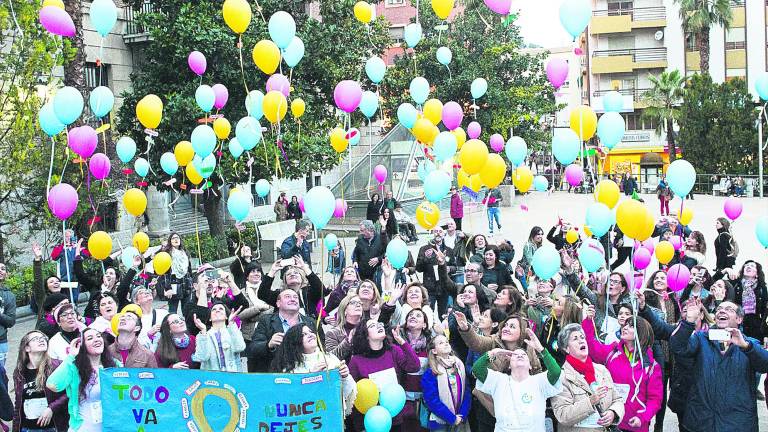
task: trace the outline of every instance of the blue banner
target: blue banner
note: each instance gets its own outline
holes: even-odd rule
[[[307,374],[247,374],[192,370],[111,368],[100,371],[101,394],[104,431],[223,432],[251,431],[260,432],[276,432],[343,431],[343,413],[341,397],[342,381],[337,370]]]

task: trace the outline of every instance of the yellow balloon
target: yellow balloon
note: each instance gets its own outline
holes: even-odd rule
[[[245,32],[251,20],[252,12],[249,3],[245,0],[225,0],[223,6],[222,10],[225,23],[237,34],[241,34]]]
[[[53,6],[61,9],[64,10],[65,8],[64,4],[62,0],[44,0],[42,6],[43,7],[49,6]]]
[[[132,244],[140,253],[144,253],[148,248],[150,243],[149,238],[147,234],[143,232],[138,232],[134,234],[132,240]]]
[[[529,168],[525,166],[520,166],[515,169],[512,174],[513,185],[522,193],[526,193],[531,188],[533,181],[533,175]]]
[[[213,124],[213,128],[216,135],[221,141],[229,137],[231,130],[231,123],[225,118],[221,117],[214,120]]]
[[[567,242],[570,244],[574,244],[579,238],[578,232],[576,230],[572,229],[567,232],[565,237]]]
[[[252,56],[254,62],[259,69],[266,74],[269,75],[273,74],[277,69],[280,63],[281,59],[280,51],[276,44],[270,40],[261,40],[253,47]]]
[[[674,256],[674,246],[668,241],[660,241],[655,248],[655,255],[660,264],[666,264],[670,262]]]
[[[365,414],[371,407],[378,405],[379,397],[379,390],[375,382],[367,378],[359,380],[356,384],[357,388],[357,396],[354,403],[355,408],[361,413]]]
[[[353,8],[354,15],[358,21],[362,23],[367,24],[371,22],[373,18],[374,12],[374,6],[364,1],[358,1]]]
[[[147,198],[144,192],[137,188],[133,188],[126,191],[123,198],[123,203],[125,208],[128,213],[134,216],[139,216],[143,214],[146,209],[147,203]]]
[[[483,185],[482,178],[481,180],[480,174],[474,174],[469,177],[469,188],[476,193],[480,191]]]
[[[644,207],[645,214],[640,225],[637,229],[637,235],[636,240],[640,241],[644,241],[651,237],[654,231],[655,225],[655,221],[653,216],[649,210]]]
[[[288,103],[286,97],[280,91],[272,90],[265,95],[262,104],[263,114],[270,122],[274,124],[282,120],[286,115],[288,107]]]
[[[437,99],[430,99],[425,102],[423,109],[423,113],[424,117],[428,119],[435,126],[439,124],[441,120],[442,114],[442,110],[443,106],[442,102]]]
[[[349,143],[346,137],[346,133],[342,128],[336,127],[331,131],[330,138],[331,145],[334,150],[338,153],[344,152],[347,148]]]
[[[470,186],[470,176],[460,169],[457,174],[457,185],[459,190],[463,189],[465,186],[468,187]]]
[[[203,180],[202,176],[195,169],[193,164],[188,164],[185,169],[185,172],[188,179],[195,185],[199,185]]]
[[[487,146],[481,140],[473,139],[466,142],[459,153],[459,162],[466,173],[470,175],[479,173],[485,164],[489,154]]]
[[[162,118],[163,104],[160,98],[152,93],[142,98],[136,105],[136,115],[142,125],[147,128],[154,129],[158,126]]]
[[[583,226],[583,230],[586,236],[591,237],[594,235],[586,224]]]
[[[456,137],[457,141],[457,150],[461,150],[461,149],[466,141],[467,136],[463,128],[459,127],[455,129],[450,132]]]
[[[105,231],[96,231],[91,234],[88,240],[88,250],[93,258],[100,260],[107,258],[110,254],[112,250],[112,239]]]
[[[434,142],[434,141],[439,134],[440,133],[440,129],[436,126],[432,125],[431,131],[430,135],[428,139],[425,143],[427,146],[431,147]]]
[[[428,230],[430,230],[438,224],[440,216],[439,208],[435,204],[428,201],[423,201],[416,209],[416,219],[420,226]]]
[[[431,4],[432,8],[435,13],[440,19],[445,20],[450,14],[454,6],[454,0],[432,0]]]
[[[411,131],[418,141],[425,143],[429,142],[433,132],[433,125],[428,119],[424,118],[419,118],[415,123]]]
[[[616,209],[616,223],[623,233],[630,238],[640,240],[638,237],[641,235],[642,227],[645,222],[647,210],[645,208],[641,203],[633,199],[628,199],[621,202]]]
[[[682,211],[679,216],[679,220],[681,224],[685,226],[689,225],[692,220],[694,215],[692,210],[691,209],[686,207]]]
[[[170,269],[172,261],[170,255],[166,252],[158,252],[154,257],[152,261],[153,270],[155,274],[159,275],[163,275]]]
[[[191,162],[194,157],[194,151],[191,142],[187,141],[181,141],[174,147],[174,154],[177,161],[180,166],[186,166]]]
[[[306,105],[302,98],[296,98],[291,103],[291,110],[293,117],[297,119],[301,117],[305,113]]]
[[[485,185],[490,188],[493,188],[499,185],[503,180],[505,176],[507,166],[503,159],[499,154],[493,153],[488,156],[485,164],[479,174],[480,178]]]
[[[580,138],[583,141],[589,140],[595,134],[597,127],[597,117],[591,107],[584,105],[577,107],[570,113],[570,127]]]
[[[619,187],[614,181],[606,179],[599,182],[596,187],[595,196],[596,201],[605,204],[608,208],[613,208],[618,202],[620,194]]]

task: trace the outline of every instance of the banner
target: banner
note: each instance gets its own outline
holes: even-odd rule
[[[307,374],[245,374],[194,370],[109,368],[100,370],[101,395],[104,431],[171,432],[234,432],[239,431],[272,432],[343,431],[343,413],[341,397],[341,380],[338,370]]]

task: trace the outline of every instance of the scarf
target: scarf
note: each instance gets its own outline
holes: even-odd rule
[[[189,335],[185,333],[182,337],[178,337],[174,336],[173,338],[173,342],[176,348],[180,349],[184,349],[188,347],[190,343],[190,337]]]
[[[172,258],[172,263],[171,272],[177,279],[181,279],[186,275],[189,268],[189,259],[187,255],[184,251],[177,249],[171,247],[170,254]]]
[[[566,362],[570,364],[576,371],[585,377],[587,383],[590,385],[596,381],[594,365],[590,357],[587,357],[585,361],[583,362],[577,359],[569,354],[566,354]]]
[[[743,309],[745,314],[755,314],[757,307],[757,298],[755,289],[757,285],[757,279],[750,279],[742,278],[740,282],[743,289],[742,299],[742,303]]]
[[[466,384],[466,370],[461,360],[454,356],[452,359],[452,366],[446,368],[443,360],[438,358],[438,370],[433,372],[435,376],[437,383],[439,399],[453,414],[457,414],[462,404],[464,392],[464,387]],[[429,420],[434,420],[441,424],[446,424],[443,420],[436,415],[432,415]],[[455,385],[451,385],[449,376],[451,368],[455,379]]]
[[[408,337],[408,341],[411,346],[415,352],[427,351],[427,342],[426,337],[422,334],[420,334],[419,337],[414,340],[409,339]]]

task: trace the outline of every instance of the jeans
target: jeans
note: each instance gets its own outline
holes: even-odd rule
[[[448,293],[442,292],[435,295],[429,294],[430,302],[430,306],[433,311],[437,311],[438,315],[438,319],[442,319],[443,314],[447,312],[448,298]]]
[[[8,350],[8,341],[0,343],[0,365],[5,366]]]
[[[180,301],[177,297],[176,299],[169,299],[167,304],[168,306],[168,311],[171,313],[175,314],[178,312]]]
[[[489,230],[492,234],[494,229],[493,224],[494,219],[497,225],[500,230],[501,228],[500,219],[499,215],[500,211],[498,207],[488,207],[488,212]]]
[[[669,200],[661,197],[660,202],[660,213],[662,216],[665,215],[669,215]]]
[[[56,432],[56,428],[50,427],[49,428],[35,429],[26,428],[22,428],[21,427],[20,432]]]

